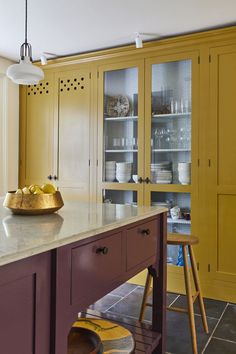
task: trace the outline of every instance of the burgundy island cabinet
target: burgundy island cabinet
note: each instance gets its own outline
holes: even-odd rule
[[[0,228],[0,353],[9,354],[67,354],[68,335],[73,324],[78,317],[78,313],[84,311],[93,303],[147,267],[153,278],[153,318],[151,332],[148,327],[136,327],[134,335],[140,339],[150,332],[149,345],[147,350],[138,349],[141,342],[137,341],[136,353],[151,352],[160,354],[165,352],[166,322],[165,316],[166,298],[166,209],[161,207],[138,207],[126,205],[81,203],[77,202],[65,202],[65,206],[56,214],[37,216],[21,216],[13,215],[7,210],[0,206],[1,223]]]

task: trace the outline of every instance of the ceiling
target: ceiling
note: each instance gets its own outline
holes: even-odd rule
[[[148,40],[211,28],[234,24],[236,23],[236,0],[118,0],[28,0],[28,40],[33,48],[33,60],[39,59],[41,52],[50,52],[60,56],[90,51],[127,44],[134,43],[135,31],[147,34],[142,36],[143,40]],[[0,0],[0,56],[18,61],[20,45],[24,42],[24,12],[25,0]]]

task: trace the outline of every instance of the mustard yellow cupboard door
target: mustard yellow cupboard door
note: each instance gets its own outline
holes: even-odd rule
[[[213,279],[222,281],[236,282],[236,93],[235,87],[236,81],[236,45],[213,48],[210,53],[210,118],[208,136],[208,151],[209,155],[208,166],[208,191],[209,195],[208,202],[209,224],[210,250],[209,248],[210,260],[209,269]]]
[[[63,195],[69,198],[83,200],[89,200],[90,162],[90,84],[90,72],[86,68],[81,70],[59,73],[57,78],[58,82],[58,110],[55,111],[58,126],[57,155],[57,184]]]
[[[23,94],[25,99],[21,101],[22,106],[21,111],[21,158],[20,181],[21,187],[24,185],[37,184],[41,184],[47,181],[47,176],[53,173],[53,131],[54,127],[53,122],[53,92],[54,88],[53,83],[53,74],[46,74],[45,79],[36,85],[27,86]]]
[[[132,60],[130,61],[103,65],[98,68],[98,199],[107,202],[119,204],[143,204],[143,192],[144,144],[144,60]]]

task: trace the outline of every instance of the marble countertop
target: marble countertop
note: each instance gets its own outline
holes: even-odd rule
[[[86,203],[71,201],[70,202],[64,201],[64,207],[54,214],[37,216],[31,216],[13,215],[10,210],[6,209],[2,205],[4,199],[0,197],[0,265],[6,264],[34,255],[83,239],[96,235],[133,222],[139,221],[166,211],[166,208],[156,206],[150,207],[141,207],[126,205]]]

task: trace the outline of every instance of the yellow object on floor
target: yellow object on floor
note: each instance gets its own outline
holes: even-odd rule
[[[103,354],[118,353],[124,353],[128,354],[134,352],[135,344],[132,334],[125,328],[115,323],[111,322],[107,320],[90,318],[81,318],[73,324],[73,327],[80,327],[88,329],[94,331],[100,338],[102,342],[103,348]]]

